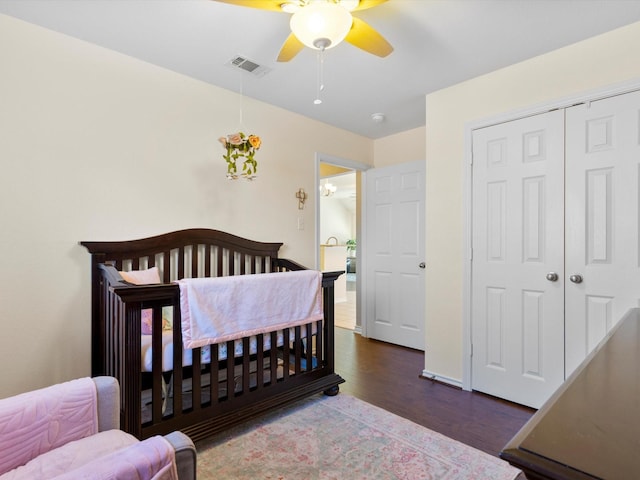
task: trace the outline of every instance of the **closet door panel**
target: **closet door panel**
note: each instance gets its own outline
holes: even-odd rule
[[[473,214],[472,307],[472,389],[538,408],[564,380],[563,265],[563,175],[564,139],[563,134],[564,112],[556,111],[473,131]],[[549,273],[557,273],[556,281],[547,279]]]
[[[624,314],[627,309],[639,305],[640,291],[639,229],[640,127],[640,91],[567,108],[566,134],[566,300],[566,376],[570,374]]]

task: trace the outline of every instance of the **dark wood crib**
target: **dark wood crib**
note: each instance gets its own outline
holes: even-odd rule
[[[323,272],[322,277],[324,319],[303,325],[209,346],[184,351],[180,323],[180,289],[174,281],[183,278],[216,277],[302,270],[303,266],[289,260],[277,258],[282,243],[257,242],[216,230],[204,229],[189,229],[138,240],[101,242],[85,241],[80,243],[91,253],[92,285],[92,376],[109,375],[118,378],[121,388],[121,428],[139,438],[181,430],[195,440],[211,435],[260,413],[316,393],[336,394],[343,379],[334,372],[334,281],[342,272]],[[119,272],[148,269],[156,266],[161,274],[161,284],[134,285],[124,281]],[[151,314],[152,332],[147,338],[142,336],[141,318],[143,310]],[[142,338],[147,340],[150,362],[143,361]],[[164,323],[169,312],[173,318],[169,330]]]

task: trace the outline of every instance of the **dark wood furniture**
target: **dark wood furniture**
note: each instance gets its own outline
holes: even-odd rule
[[[640,477],[640,309],[636,308],[627,312],[610,333],[569,378],[503,449],[500,456],[524,472],[528,479],[587,479],[628,480]]]
[[[219,231],[206,229],[189,229],[131,241],[81,242],[91,254],[92,288],[92,375],[109,375],[117,378],[121,386],[121,428],[139,438],[181,430],[196,441],[267,410],[319,392],[335,395],[343,379],[334,372],[334,281],[342,272],[324,272],[322,281],[324,320],[280,331],[281,342],[277,340],[277,331],[255,336],[255,351],[251,351],[249,338],[242,338],[242,353],[238,355],[233,341],[225,343],[229,358],[218,359],[218,345],[211,345],[211,362],[202,361],[200,348],[192,349],[192,365],[184,366],[180,322],[179,286],[172,281],[182,278],[211,277],[300,270],[305,268],[292,261],[278,258],[279,243],[256,242]],[[143,372],[141,356],[141,313],[143,309],[152,309],[152,370],[148,373]],[[163,371],[162,318],[167,306],[173,314],[173,354],[171,371]],[[123,282],[119,271],[147,269],[156,266],[160,271],[163,284],[133,285]],[[264,349],[264,337],[269,335],[272,348]]]

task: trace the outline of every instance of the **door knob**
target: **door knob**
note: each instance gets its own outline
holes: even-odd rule
[[[426,266],[425,262],[421,262],[419,265],[419,268],[424,269]]]
[[[546,274],[546,279],[551,282],[554,282],[558,280],[558,274],[554,272],[550,272]]]
[[[583,279],[584,278],[580,275],[578,274],[574,274],[569,277],[570,281],[577,284],[582,283]]]

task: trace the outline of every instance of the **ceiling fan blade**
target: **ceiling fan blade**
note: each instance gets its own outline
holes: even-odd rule
[[[298,40],[298,39],[292,32],[286,40],[283,45],[279,53],[277,60],[279,62],[288,62],[293,58],[304,48],[304,44]]]
[[[389,0],[360,0],[358,6],[352,11],[356,11],[368,9],[374,7],[383,3],[387,2]]]
[[[353,16],[353,24],[351,29],[345,38],[346,41],[359,48],[380,57],[385,57],[393,52],[393,48],[387,40],[372,27],[365,22]]]
[[[283,0],[212,0],[222,3],[233,4],[233,5],[249,7],[266,10],[270,10],[275,11],[282,12],[281,5],[283,2]]]

